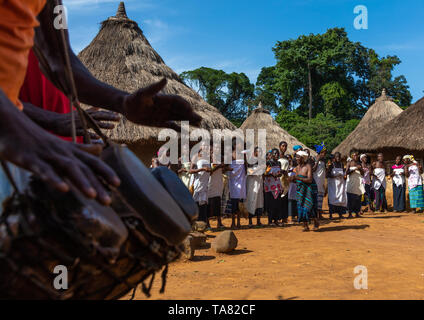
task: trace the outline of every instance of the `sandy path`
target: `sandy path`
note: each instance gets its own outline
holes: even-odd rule
[[[211,249],[196,250],[195,261],[180,261],[171,265],[165,294],[159,295],[160,280],[155,280],[151,299],[424,299],[424,216],[420,215],[390,213],[385,215],[367,215],[360,219],[325,221],[320,232],[303,233],[300,226],[248,229],[239,230],[235,232],[239,240],[238,250],[231,255],[217,254]],[[365,265],[368,270],[368,290],[356,290],[353,285],[354,277],[353,268],[358,265]],[[144,299],[144,295],[138,290],[136,299]],[[209,236],[214,237],[218,233],[210,231]],[[226,220],[224,224],[228,225],[230,221]]]

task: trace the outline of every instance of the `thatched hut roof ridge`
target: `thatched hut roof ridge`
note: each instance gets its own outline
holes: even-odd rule
[[[120,2],[119,6],[118,7],[117,12],[115,16],[115,18],[128,19],[124,2]]]
[[[382,92],[381,96],[376,99],[376,102],[393,101],[392,97],[387,95],[387,92],[385,88],[382,91]]]
[[[392,98],[389,96],[384,88],[382,94],[368,110],[358,125],[341,144],[334,149],[334,152],[340,152],[344,157],[349,156],[351,151],[356,151],[368,149],[373,142],[374,131],[382,127],[391,120],[397,117],[403,111],[399,106],[394,103]]]
[[[89,45],[78,54],[79,58],[93,75],[100,80],[119,89],[129,92],[133,92],[165,78],[169,81],[162,93],[179,95],[188,101],[202,118],[201,127],[209,131],[213,129],[226,129],[235,130],[235,126],[215,108],[202,99],[200,95],[184,84],[176,72],[166,65],[164,61],[151,45],[136,22],[127,17],[124,3],[120,3],[116,15],[102,22],[99,32]],[[159,128],[136,125],[123,118],[116,128],[106,133],[115,141],[130,144],[144,144],[157,143]]]
[[[286,141],[288,145],[288,153],[292,153],[294,145],[300,145],[307,150],[309,148],[303,144],[294,137],[292,136],[279,125],[272,117],[269,110],[265,109],[262,107],[258,107],[257,109],[253,110],[251,114],[243,123],[240,128],[245,132],[248,129],[252,129],[256,131],[261,129],[265,129],[267,134],[266,139],[267,149],[278,148],[281,141]],[[315,156],[316,152],[313,150],[311,150],[311,154]],[[257,141],[256,136],[255,141],[256,143]]]
[[[409,107],[395,118],[387,122],[384,126],[372,133],[372,140],[370,144],[363,147],[361,150],[368,151],[374,150],[381,151],[389,149],[396,149],[399,151],[404,150],[404,152],[415,151],[424,152],[424,132],[423,128],[424,120],[424,98],[422,98]]]

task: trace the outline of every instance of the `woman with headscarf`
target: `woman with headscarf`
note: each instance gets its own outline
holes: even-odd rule
[[[314,181],[313,176],[311,164],[307,163],[308,153],[303,151],[299,151],[296,155],[298,166],[296,169],[296,176],[290,177],[291,181],[296,181],[297,187],[297,201],[298,221],[303,223],[304,229],[305,232],[309,231],[309,221],[312,219],[314,222],[314,230],[318,230],[319,224],[316,214],[316,209],[317,205],[316,201],[317,187]]]
[[[409,194],[410,202],[410,209],[416,209],[412,212],[417,213],[424,208],[424,200],[423,181],[421,175],[423,173],[423,169],[421,165],[417,163],[412,155],[404,156],[405,164],[405,175],[408,179]]]

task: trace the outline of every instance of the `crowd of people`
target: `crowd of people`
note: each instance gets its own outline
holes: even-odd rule
[[[287,153],[288,144],[282,140],[278,148],[270,149],[265,155],[259,147],[254,148],[253,155],[256,159],[266,156],[266,161],[262,166],[259,161],[252,165],[246,159],[246,152],[243,158],[237,158],[237,152],[233,146],[231,164],[214,164],[213,147],[203,146],[191,162],[180,162],[174,169],[184,184],[191,192],[199,208],[199,220],[206,222],[210,229],[209,219],[216,216],[218,228],[223,228],[222,215],[229,214],[232,219],[231,229],[241,228],[240,216],[243,208],[248,212],[249,228],[254,225],[253,221],[256,217],[256,224],[261,225],[261,216],[267,215],[269,225],[280,226],[292,224],[296,221],[303,224],[304,231],[309,231],[309,224],[313,222],[313,230],[319,229],[319,220],[323,218],[323,200],[328,195],[329,220],[336,214],[340,218],[349,218],[360,217],[366,212],[386,213],[388,209],[386,195],[387,180],[391,179],[393,184],[393,211],[398,212],[406,211],[406,192],[407,184],[409,189],[409,206],[415,213],[424,208],[424,198],[422,173],[424,168],[410,155],[398,156],[393,166],[388,170],[383,156],[380,152],[374,162],[368,155],[355,152],[344,162],[340,153],[328,154],[324,143],[316,146],[317,157],[312,156],[309,150],[303,148],[299,145],[294,147],[291,155]],[[152,166],[161,165],[155,157],[152,162]]]

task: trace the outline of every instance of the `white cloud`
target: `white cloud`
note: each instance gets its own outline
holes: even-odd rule
[[[149,41],[153,46],[165,41],[171,37],[175,37],[176,35],[180,35],[188,31],[182,27],[173,25],[173,26],[168,25],[167,23],[159,19],[147,19],[143,21],[141,26],[140,26],[143,31],[146,35]]]

